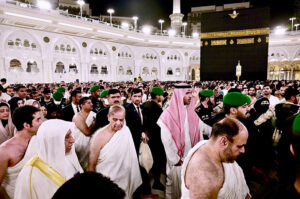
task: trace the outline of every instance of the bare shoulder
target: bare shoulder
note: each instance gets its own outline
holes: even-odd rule
[[[222,166],[212,161],[208,154],[203,151],[203,147],[200,147],[194,154],[188,164],[185,175],[185,184],[187,188],[190,192],[191,198],[216,198],[218,193],[221,188],[223,184],[224,179],[224,175]]]
[[[0,164],[4,164],[2,163],[7,162],[7,163],[14,157],[12,157],[15,153],[14,146],[15,146],[13,138],[9,140],[8,140],[0,145]]]
[[[97,148],[101,148],[100,149],[104,147],[104,146],[107,142],[107,126],[105,127],[100,129],[96,131],[95,135],[93,137],[91,142],[93,143],[90,143],[94,146],[97,146]]]

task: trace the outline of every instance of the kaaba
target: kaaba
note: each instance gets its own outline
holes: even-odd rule
[[[237,79],[237,68],[241,68],[240,80],[266,80],[267,76],[268,53],[269,31],[269,8],[263,7],[259,8],[238,9],[234,11],[226,11],[210,13],[205,13],[201,15],[201,68],[200,77],[202,81],[209,80],[232,80]]]

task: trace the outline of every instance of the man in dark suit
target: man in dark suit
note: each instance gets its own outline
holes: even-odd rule
[[[81,91],[76,89],[77,90],[72,91],[71,94],[71,103],[65,107],[62,111],[62,119],[66,121],[72,121],[74,114],[80,112],[79,101],[82,96],[81,93]]]
[[[109,109],[110,106],[115,105],[121,105],[121,94],[119,90],[117,89],[110,89],[108,92],[108,97],[109,107],[108,107],[104,108],[97,113],[96,118],[96,124],[94,128],[94,132],[101,128],[105,126],[109,123],[107,115],[108,115]]]
[[[158,119],[163,111],[159,103],[162,102],[164,92],[161,88],[157,87],[153,87],[151,90],[151,100],[146,102],[143,105],[144,121],[145,132],[147,132],[149,139],[149,146],[151,150],[154,162],[153,163],[152,171],[154,182],[152,187],[153,189],[164,190],[165,186],[160,182],[160,176],[162,171],[166,164],[166,156],[164,148],[162,143],[161,136],[160,128],[157,124]]]

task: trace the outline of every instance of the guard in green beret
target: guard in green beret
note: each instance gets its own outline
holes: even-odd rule
[[[54,100],[60,102],[63,97],[63,94],[61,92],[57,91],[58,92],[53,93],[53,95],[52,95]]]
[[[100,98],[105,98],[108,94],[108,90],[103,90],[100,94]]]
[[[200,119],[205,123],[210,126],[214,125],[213,124],[214,115],[213,114],[213,105],[210,101],[214,101],[214,92],[211,90],[201,90],[203,91],[199,92],[199,96],[200,104],[195,110]]]
[[[164,90],[159,87],[154,87],[151,89],[151,93],[156,94],[154,95],[162,96],[164,94]]]
[[[57,92],[59,92],[63,94],[63,96],[65,92],[65,88],[63,87],[58,87],[57,90]]]
[[[103,102],[99,99],[99,96],[101,92],[104,88],[103,86],[95,85],[91,87],[90,90],[91,95],[90,98],[92,100],[93,106],[93,112],[97,113],[102,109],[104,108]]]

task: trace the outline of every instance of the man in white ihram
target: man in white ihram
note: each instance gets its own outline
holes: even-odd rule
[[[206,141],[201,141],[190,150],[184,161],[181,172],[182,186],[182,195],[181,199],[216,199],[214,198],[223,199],[246,199],[250,198],[248,186],[247,186],[242,169],[235,161],[239,154],[246,152],[244,147],[247,142],[248,136],[248,132],[245,126],[237,120],[232,118],[226,118],[221,121],[213,125],[210,139]]]
[[[110,107],[108,115],[109,124],[97,131],[91,141],[89,157],[88,171],[95,171],[100,173],[108,177],[126,192],[126,199],[130,199],[137,188],[141,185],[142,181],[138,162],[135,148],[131,134],[129,128],[124,124],[125,120],[125,108],[119,105],[115,105]]]

